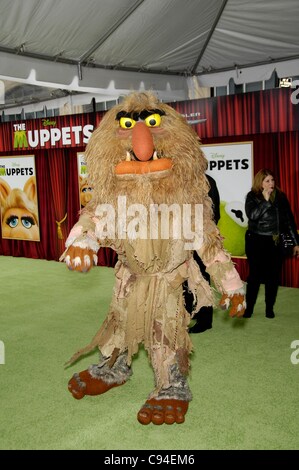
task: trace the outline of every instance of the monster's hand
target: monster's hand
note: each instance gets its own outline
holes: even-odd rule
[[[240,292],[228,294],[230,293],[224,293],[221,298],[219,305],[223,310],[225,310],[230,309],[229,314],[232,317],[242,317],[244,314],[246,306],[245,296],[244,292],[240,291],[238,291]]]
[[[68,248],[64,254],[64,260],[70,270],[74,270],[84,272],[88,272],[93,265],[97,265],[97,255],[95,251],[89,248],[80,248],[82,247],[72,245]]]
[[[222,294],[222,297],[219,304],[222,309],[230,310],[229,315],[232,317],[241,317],[244,315],[246,307],[244,285],[239,275],[230,258],[230,255],[224,250],[220,250],[212,260],[203,260],[207,268],[207,272],[210,274],[211,278],[215,285],[217,290]]]
[[[93,230],[84,230],[82,225],[76,224],[71,231],[66,242],[66,249],[60,258],[60,260],[65,262],[70,270],[74,270],[84,272],[88,272],[93,265],[97,265],[98,258],[97,257],[97,253],[100,247],[100,246]]]

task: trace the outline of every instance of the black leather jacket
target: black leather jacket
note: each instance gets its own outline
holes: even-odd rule
[[[266,201],[262,195],[258,196],[251,190],[247,195],[245,203],[245,208],[246,214],[249,220],[248,223],[248,230],[261,235],[276,235],[280,233],[288,231],[293,239],[294,245],[299,245],[299,239],[294,218],[287,197],[283,192],[276,190],[276,193],[274,202]]]

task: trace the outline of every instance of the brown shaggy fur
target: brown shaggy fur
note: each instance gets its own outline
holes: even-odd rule
[[[207,246],[205,253],[208,258],[212,258],[218,250],[222,248],[218,230],[212,220],[211,200],[208,196],[209,187],[205,174],[207,167],[207,162],[200,148],[200,142],[198,136],[183,117],[167,104],[160,103],[156,96],[149,92],[131,94],[123,102],[106,113],[98,128],[94,131],[86,150],[86,161],[94,190],[93,199],[86,210],[92,214],[98,204],[110,203],[117,208],[117,196],[126,195],[128,204],[137,203],[148,205],[149,203],[204,204],[204,241]],[[116,116],[119,111],[138,112],[145,110],[159,109],[165,113],[162,117],[161,127],[163,133],[153,135],[155,149],[159,157],[170,158],[173,163],[171,174],[161,179],[154,179],[151,174],[141,175],[131,179],[123,179],[116,177],[114,172],[115,166],[126,158],[126,152],[132,149],[131,137],[119,139],[117,133],[119,126]]]

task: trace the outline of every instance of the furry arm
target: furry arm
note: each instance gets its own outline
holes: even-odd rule
[[[92,266],[97,264],[97,251],[99,250],[100,246],[95,234],[95,225],[90,216],[83,214],[79,219],[78,223],[74,225],[66,241],[66,249],[60,258],[60,260],[65,262],[70,270],[74,270],[84,272],[86,272],[90,270]]]
[[[203,258],[203,262],[205,263],[207,272],[209,273],[216,288],[222,295],[219,306],[223,309],[231,308],[229,313],[231,317],[237,316],[240,317],[244,314],[246,306],[244,285],[230,258],[229,254],[223,250],[219,250],[216,255],[211,259],[207,260]]]

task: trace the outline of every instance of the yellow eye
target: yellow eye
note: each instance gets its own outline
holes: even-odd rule
[[[156,127],[160,126],[161,122],[161,116],[158,114],[153,114],[149,116],[145,119],[145,124],[149,127]]]
[[[136,121],[128,117],[121,117],[119,121],[120,127],[124,129],[129,129],[134,127],[136,123]]]

